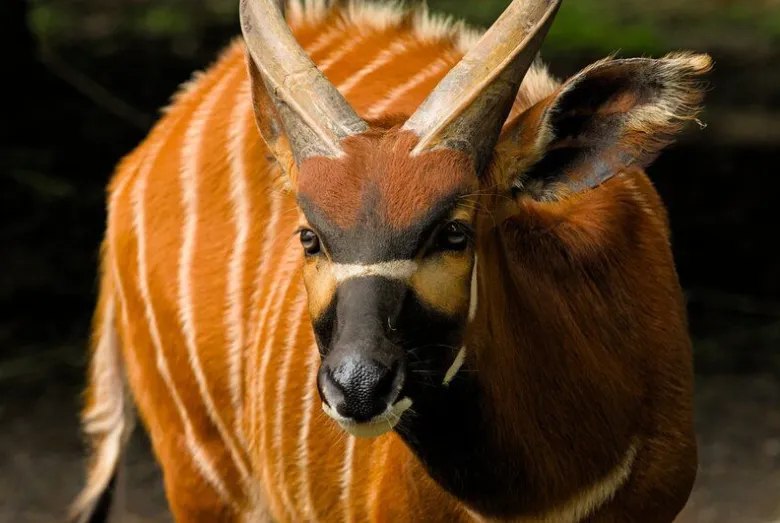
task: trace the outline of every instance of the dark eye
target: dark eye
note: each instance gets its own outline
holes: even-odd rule
[[[305,253],[308,256],[318,255],[321,249],[320,245],[320,241],[317,235],[312,231],[308,229],[303,229],[300,233],[300,240],[305,252]]]
[[[453,222],[444,227],[439,234],[438,243],[439,250],[461,251],[466,249],[468,245],[469,239],[465,226],[455,222]]]

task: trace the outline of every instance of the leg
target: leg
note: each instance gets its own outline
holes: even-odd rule
[[[224,494],[220,494],[212,485],[207,482],[202,473],[195,464],[189,453],[185,451],[173,452],[168,451],[163,460],[158,460],[161,464],[163,472],[166,495],[174,520],[178,523],[197,523],[204,522],[224,523],[241,521],[236,499],[234,494],[229,492],[230,499],[226,500]]]

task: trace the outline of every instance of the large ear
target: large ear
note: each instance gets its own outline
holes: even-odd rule
[[[568,194],[585,191],[598,186],[622,171],[633,166],[645,168],[651,164],[664,147],[673,142],[685,123],[696,118],[705,91],[699,79],[712,68],[710,56],[702,54],[679,53],[667,55],[660,59],[605,59],[586,68],[561,85],[554,93],[534,105],[508,124],[496,149],[493,172],[494,182],[504,189],[542,201],[558,200]]]

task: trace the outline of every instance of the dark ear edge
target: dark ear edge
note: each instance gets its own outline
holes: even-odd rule
[[[629,167],[647,168],[664,148],[673,143],[688,121],[697,119],[706,88],[700,78],[712,69],[712,60],[707,54],[670,53],[662,58],[604,59],[587,67],[564,83],[557,91],[528,109],[507,127],[497,151],[505,164],[501,171],[507,173],[506,185],[515,193],[533,186],[540,200],[554,199],[559,192],[580,192],[597,186]]]

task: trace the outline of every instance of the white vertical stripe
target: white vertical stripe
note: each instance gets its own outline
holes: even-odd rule
[[[174,385],[165,355],[150,295],[146,262],[145,197],[148,176],[161,147],[165,140],[160,139],[145,169],[136,183],[132,194],[133,212],[133,225],[138,245],[138,280],[139,288],[145,307],[145,312],[151,338],[155,352],[155,363],[162,379],[171,395],[184,428],[186,445],[196,468],[224,502],[234,505],[236,503],[231,498],[223,481],[215,469],[211,460],[196,436],[192,424],[185,407]],[[117,248],[115,244],[112,248],[114,253],[115,277],[121,301],[125,302],[117,256]],[[113,193],[116,200],[120,197],[124,184]],[[129,326],[126,305],[123,307],[125,324]]]
[[[286,505],[293,506],[292,497],[290,493],[290,486],[285,476],[284,468],[286,461],[283,454],[284,426],[284,419],[286,412],[285,392],[288,382],[293,358],[297,351],[297,342],[300,337],[301,329],[304,325],[305,313],[308,303],[305,289],[302,284],[291,312],[292,318],[283,347],[284,353],[277,385],[277,416],[274,435],[274,445],[279,465],[276,483],[281,486],[283,499]]]
[[[249,378],[250,386],[247,395],[258,394],[250,403],[251,438],[265,455],[263,471],[264,484],[271,486],[268,456],[268,444],[264,440],[265,426],[260,434],[261,438],[260,442],[256,441],[258,426],[258,408],[262,408],[265,397],[265,381],[273,347],[271,343],[273,339],[279,318],[281,307],[277,306],[275,316],[270,326],[268,316],[271,307],[278,304],[279,283],[286,284],[281,295],[283,299],[293,278],[289,271],[279,276],[278,272],[285,264],[281,263],[275,267],[274,277],[270,278],[269,269],[271,265],[269,259],[274,247],[274,242],[279,225],[282,200],[274,190],[271,194],[271,210],[264,241],[252,303],[257,305],[261,296],[261,286],[269,279],[274,282],[266,297],[262,310],[254,314],[253,322],[257,327],[252,337],[250,359]],[[323,34],[308,51],[310,55],[319,50],[342,34],[340,30]],[[320,67],[323,73],[339,61],[330,57]],[[306,499],[309,513],[313,515],[313,505],[310,492],[307,486]],[[257,363],[260,342],[262,338],[268,339],[262,352],[259,369]],[[309,412],[306,424],[306,437],[308,437],[308,425],[314,403],[314,397],[308,406]],[[293,511],[288,498],[283,495],[283,500],[288,510]],[[270,414],[262,412],[263,424],[270,419]],[[334,56],[343,57],[345,48],[341,48]],[[302,478],[309,472],[303,470]],[[300,313],[295,321],[301,321]],[[313,370],[316,378],[317,365]],[[304,481],[308,484],[308,476]]]
[[[312,420],[315,410],[320,405],[316,383],[320,362],[320,355],[317,347],[314,343],[309,349],[309,358],[306,385],[306,393],[303,404],[303,413],[299,433],[297,463],[301,480],[300,491],[300,497],[305,508],[304,514],[308,521],[317,522],[311,488],[311,480],[309,474],[309,468],[310,458],[308,444]]]
[[[272,266],[271,257],[278,232],[282,205],[282,199],[273,189],[269,189],[270,211],[264,234],[264,239],[256,274],[252,302],[251,327],[253,331],[248,349],[250,352],[248,356],[249,364],[245,370],[244,378],[249,384],[245,393],[250,400],[250,439],[252,445],[256,444],[257,410],[258,406],[256,397],[257,387],[258,351],[262,329],[270,302],[269,295],[271,291],[265,295],[264,305],[261,311],[259,306],[263,290],[279,278],[271,278],[270,270]],[[278,265],[274,265],[273,269],[279,269]]]
[[[387,462],[390,451],[390,446],[392,441],[390,435],[386,435],[384,440],[376,442],[373,446],[371,464],[372,470],[377,469],[378,473],[374,479],[367,496],[367,511],[369,519],[373,519],[377,514],[378,504],[380,499]],[[383,454],[379,458],[379,467],[374,467],[378,459],[373,455],[380,450]]]
[[[231,73],[224,76],[195,110],[185,136],[185,140],[181,152],[181,164],[180,177],[185,221],[183,229],[183,241],[180,254],[178,275],[179,297],[179,315],[188,353],[190,366],[196,380],[200,395],[210,419],[217,429],[237,468],[244,481],[248,481],[249,473],[239,453],[216,408],[207,384],[197,345],[197,335],[193,307],[193,298],[191,286],[191,273],[194,255],[198,216],[198,179],[199,167],[198,163],[206,124],[216,104],[224,93],[233,78],[241,69],[236,67]]]
[[[475,253],[473,265],[470,292],[470,299],[468,317],[469,323],[475,319],[478,305],[478,282],[477,271],[478,257],[476,253]]]
[[[250,201],[247,194],[246,166],[244,159],[244,148],[246,140],[246,131],[249,123],[248,117],[251,113],[249,82],[248,77],[239,87],[234,109],[231,115],[228,140],[230,169],[230,196],[234,211],[233,218],[236,230],[236,236],[228,267],[228,313],[226,317],[226,327],[229,340],[228,355],[229,383],[234,416],[234,429],[241,442],[245,444],[243,433],[243,422],[242,373],[243,349],[245,341],[243,310],[244,273],[246,252],[250,223]]]
[[[400,100],[410,91],[447,70],[451,65],[450,61],[446,58],[438,58],[437,60],[404,83],[390,91],[384,98],[373,105],[366,113],[366,118],[376,118],[382,116],[392,105]]]
[[[343,522],[351,523],[353,520],[351,506],[353,501],[351,497],[353,462],[356,443],[356,437],[349,435],[346,438],[346,446],[343,459],[341,474],[341,503],[344,516]]]
[[[299,267],[300,252],[295,249],[288,249],[285,253],[285,257],[280,264],[280,269],[273,289],[267,300],[267,307],[263,308],[266,314],[273,308],[270,318],[261,320],[266,329],[264,333],[265,341],[261,356],[260,368],[257,372],[259,379],[258,395],[257,402],[261,408],[265,405],[265,401],[269,387],[267,375],[269,365],[273,355],[280,347],[274,344],[277,329],[288,291],[294,279],[293,274]],[[273,418],[270,412],[263,412],[260,418],[262,422],[262,428],[260,434],[260,447],[263,457],[263,483],[271,486],[273,479],[270,473],[271,458],[270,453],[270,442],[266,440],[266,432],[268,427],[273,428]],[[292,511],[292,507],[286,506],[285,510]]]

